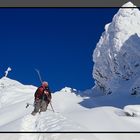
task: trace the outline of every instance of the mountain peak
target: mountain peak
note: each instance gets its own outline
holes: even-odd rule
[[[133,3],[129,2],[125,3],[122,7],[122,9],[121,7],[116,15],[118,16],[122,16],[124,18],[125,17],[129,17],[127,18],[138,16],[140,13],[138,8],[136,8],[136,7]],[[125,7],[126,7],[126,8],[125,9]]]
[[[138,8],[120,8],[118,12],[117,12],[113,18],[111,25],[112,23],[112,30],[115,29],[115,31],[120,31],[127,30],[127,33],[132,32],[130,31],[134,32],[138,32],[138,28],[140,23],[140,12]],[[121,7],[135,7],[137,6],[133,5],[133,3],[129,2],[125,4]]]
[[[130,1],[126,3],[121,7],[137,7]]]
[[[118,12],[114,15],[112,22],[106,25],[105,27],[105,31],[102,35],[94,51],[93,55],[94,67],[93,72],[93,76],[96,82],[97,87],[99,86],[102,90],[108,93],[117,91],[117,89],[121,87],[122,84],[126,82],[123,81],[130,81],[136,77],[134,76],[140,77],[140,62],[139,64],[140,56],[139,54],[140,52],[139,46],[140,42],[140,12],[138,8],[120,8]],[[123,7],[137,7],[130,2],[129,2],[125,4],[124,3]],[[133,83],[129,82],[131,87]]]

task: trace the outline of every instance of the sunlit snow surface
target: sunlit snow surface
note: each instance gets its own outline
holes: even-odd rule
[[[9,79],[4,77],[5,78],[0,79],[0,102],[1,106],[0,111],[0,132],[6,131],[31,132],[72,132],[95,131],[109,131],[140,131],[140,116],[127,116],[126,111],[130,110],[139,112],[139,106],[133,105],[130,106],[129,103],[133,103],[137,97],[138,101],[140,97],[126,96],[126,105],[123,104],[122,95],[118,96],[114,95],[94,97],[93,95],[88,94],[83,96],[82,92],[80,93],[67,87],[57,92],[52,95],[53,98],[52,103],[55,113],[51,111],[51,107],[49,106],[47,111],[32,117],[31,113],[33,109],[33,105],[26,108],[26,102],[33,104],[33,97],[36,87],[32,86],[24,85],[14,80]],[[127,135],[116,135],[107,134],[107,135],[92,133],[94,134],[72,134],[64,133],[66,134],[58,133],[43,134],[39,133],[27,133],[29,134],[21,133],[16,134],[0,134],[0,138],[14,140],[62,140],[66,139],[71,140],[87,140],[85,139],[94,140],[101,140],[104,138],[114,140],[121,137],[130,140],[134,138]],[[134,137],[139,139],[139,134]]]

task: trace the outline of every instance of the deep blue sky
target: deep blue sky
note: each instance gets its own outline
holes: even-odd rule
[[[119,10],[116,8],[1,8],[0,11],[0,76],[2,76],[9,65],[12,69],[8,77],[19,81],[25,84],[31,84],[37,86],[40,84],[36,73],[33,68],[38,68],[40,71],[43,79],[49,82],[51,88],[53,92],[59,90],[64,87],[67,86],[81,90],[93,87],[94,83],[92,76],[92,71],[93,67],[92,56],[93,51],[104,29],[105,24],[110,23],[114,14]]]

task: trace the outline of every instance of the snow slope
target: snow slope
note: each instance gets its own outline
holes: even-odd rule
[[[30,114],[33,110],[33,106],[26,108],[26,102],[33,103],[33,97],[36,87],[32,86],[24,85],[14,80],[4,77],[0,81],[0,92],[1,96],[0,101],[1,106],[0,111],[0,132],[8,131],[13,132],[15,131],[24,132],[71,132],[98,131],[129,131],[140,131],[140,116],[134,117],[126,116],[125,111],[123,107],[119,107],[118,103],[115,102],[117,97],[113,95],[97,97],[91,96],[83,96],[83,93],[77,93],[77,91],[67,87],[53,94],[53,98],[52,103],[54,108],[56,112],[52,112],[50,106],[48,107],[48,111],[34,116]],[[46,134],[36,133],[19,133],[17,134],[7,134],[9,135],[4,134],[0,135],[0,138],[7,140],[7,139],[22,140],[61,140],[65,139],[72,140],[87,140],[85,139],[94,140],[101,140],[105,137],[102,133],[101,135],[95,133],[87,134],[73,134],[65,133],[67,134],[55,133]],[[116,135],[115,136],[107,134],[106,139],[110,139],[112,140],[121,137]],[[128,139],[128,140],[132,140],[134,138],[127,136],[123,135],[121,136]],[[131,97],[126,103],[131,103]],[[106,104],[110,101],[110,105]],[[136,137],[140,139],[140,135]],[[139,108],[136,105],[135,109]],[[123,103],[119,103],[123,106]]]

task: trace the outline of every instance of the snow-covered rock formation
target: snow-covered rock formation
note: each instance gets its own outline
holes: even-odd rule
[[[110,93],[115,92],[119,89],[123,87],[128,87],[126,88],[122,88],[130,92],[133,92],[132,87],[134,90],[136,81],[140,78],[140,12],[138,8],[130,2],[129,2],[122,6],[125,7],[136,7],[134,8],[120,8],[116,15],[113,18],[112,22],[106,25],[105,26],[105,30],[102,35],[94,51],[93,56],[94,65],[93,72],[93,77],[95,80],[95,89],[100,89],[100,91],[102,91],[107,94]]]

